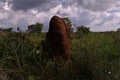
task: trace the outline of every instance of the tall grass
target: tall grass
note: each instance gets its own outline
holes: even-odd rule
[[[73,34],[73,36],[71,39],[71,61],[68,67],[61,68],[57,66],[56,65],[56,61],[52,59],[49,58],[49,53],[48,55],[47,49],[45,45],[45,33],[39,34],[35,33],[29,34],[31,33],[25,33],[21,32],[17,33],[13,32],[0,32],[0,80],[120,80],[120,49],[119,51],[120,43],[120,33],[116,32],[104,33],[91,33],[81,36],[78,35],[80,34]]]

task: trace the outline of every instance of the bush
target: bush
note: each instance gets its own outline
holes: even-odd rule
[[[83,34],[87,34],[91,31],[89,29],[91,28],[87,27],[86,27],[82,25],[80,26],[78,26],[77,29],[77,33]]]

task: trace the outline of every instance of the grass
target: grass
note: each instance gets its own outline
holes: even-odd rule
[[[82,36],[76,33],[74,33],[71,39],[71,62],[68,67],[61,68],[56,66],[56,64],[55,60],[50,59],[45,44],[45,33],[40,34],[34,33],[30,34],[30,33],[21,32],[15,33],[17,32],[0,32],[0,80],[120,80],[120,48],[120,33],[118,32],[113,32],[95,33],[91,32]]]

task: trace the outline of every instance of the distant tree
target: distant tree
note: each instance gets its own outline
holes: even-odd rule
[[[77,33],[86,34],[90,32],[90,28],[82,25],[80,26],[78,26],[77,29]]]
[[[63,18],[68,27],[69,27],[71,33],[72,31],[73,33],[72,24],[71,20],[67,17],[64,17],[66,18]]]
[[[7,29],[2,29],[2,32],[12,32],[13,28],[5,28]]]
[[[3,28],[0,28],[0,32],[2,32]]]
[[[37,24],[28,25],[27,29],[28,27],[27,31],[30,33],[41,33],[43,26],[43,24],[41,23],[35,23]]]
[[[119,29],[118,27],[117,32],[120,32],[120,28]]]
[[[72,23],[70,19],[68,17],[64,17],[66,18],[63,18],[66,24],[70,27],[72,27]]]
[[[69,37],[71,37],[72,39],[73,35],[73,31],[72,24],[71,20],[67,17],[63,18],[69,29],[68,30]]]
[[[20,32],[22,32],[22,29],[19,27],[17,27],[17,31]]]
[[[19,32],[20,31],[20,27],[17,27],[17,31]]]
[[[8,28],[8,31],[11,32],[13,31],[13,28]]]

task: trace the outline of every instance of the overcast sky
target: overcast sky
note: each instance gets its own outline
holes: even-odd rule
[[[57,15],[61,17],[69,17],[74,25],[83,25],[90,26],[91,30],[94,31],[100,31],[115,30],[118,28],[120,28],[120,0],[0,0],[0,27],[5,27],[3,28],[9,27],[13,27],[15,30],[18,26],[19,27],[25,30],[28,24],[33,24],[37,22],[39,22],[44,23],[44,27],[43,31],[47,31],[48,29],[49,22],[50,18],[54,15]]]

